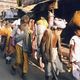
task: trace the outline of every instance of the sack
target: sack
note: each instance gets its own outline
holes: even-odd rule
[[[74,14],[73,18],[72,19],[72,23],[78,26],[80,26],[80,11],[76,11]]]

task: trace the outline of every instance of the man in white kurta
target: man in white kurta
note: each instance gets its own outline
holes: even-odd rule
[[[70,42],[70,46],[71,44],[73,46],[73,50],[72,48],[70,55],[70,60],[72,63],[72,73],[74,77],[78,80],[80,80],[80,37],[76,35],[75,35],[71,38]]]

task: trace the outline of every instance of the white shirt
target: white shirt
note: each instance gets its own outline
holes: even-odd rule
[[[13,12],[11,10],[7,10],[6,13],[5,18],[13,18],[14,16]]]
[[[25,32],[21,31],[18,27],[17,34],[17,35],[22,34]],[[23,42],[23,40],[19,41],[17,44],[20,46],[22,46]]]
[[[21,19],[17,19],[19,20],[15,20],[12,24],[12,25],[16,25],[16,26],[20,25]]]
[[[37,33],[38,35],[43,34],[46,29],[47,29],[46,26],[41,25],[37,25]]]
[[[11,34],[11,38],[12,37],[15,35],[20,24],[21,19],[17,19],[19,20],[15,20],[12,24],[13,30]]]
[[[19,20],[16,20],[12,23],[13,27],[14,25],[13,30],[10,36],[12,37],[16,36],[20,34],[21,34],[25,33],[19,29],[18,26],[19,24],[20,26],[20,23],[21,19],[17,19]],[[20,45],[18,46],[22,46],[23,42],[22,40],[16,44]]]
[[[72,59],[71,60],[72,62],[77,61],[75,62],[80,62],[80,37],[79,37],[75,35],[75,36],[72,37],[70,41],[70,45],[73,45],[74,47],[74,49],[71,54]]]

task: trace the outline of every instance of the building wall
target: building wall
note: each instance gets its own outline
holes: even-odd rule
[[[3,10],[10,9],[12,6],[13,8],[17,7],[17,0],[0,0],[0,14]]]

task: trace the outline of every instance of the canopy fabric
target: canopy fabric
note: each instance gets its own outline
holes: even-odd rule
[[[59,0],[22,0],[22,5],[24,6],[18,7],[16,8],[21,9],[26,12],[30,12],[34,7],[40,4],[42,4],[47,2],[51,2],[52,4],[53,1],[56,2]],[[54,5],[55,6],[57,6],[55,2]]]
[[[20,6],[22,7],[17,7],[17,9],[20,9],[26,12],[30,12],[36,5],[35,3],[34,5],[30,5],[25,7]]]
[[[23,6],[33,5],[33,4],[43,3],[48,1],[54,1],[54,0],[22,0],[22,4]],[[56,0],[55,0],[56,1]]]
[[[17,7],[17,8],[22,10],[26,12],[30,12],[33,8],[39,4],[44,3],[50,1],[54,1],[52,0],[22,0],[22,5],[24,6]]]

